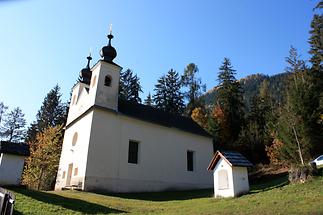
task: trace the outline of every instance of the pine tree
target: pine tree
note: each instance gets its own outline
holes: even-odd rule
[[[9,113],[7,117],[4,119],[3,126],[1,129],[1,136],[6,140],[10,142],[20,142],[24,139],[25,131],[26,119],[25,121],[24,115],[19,107],[17,107]]]
[[[35,140],[30,144],[32,145],[30,155],[26,161],[26,166],[23,173],[23,177],[22,182],[30,188],[40,190],[52,190],[54,186],[58,167],[62,144],[63,138],[62,124],[58,126],[45,128],[43,131],[38,133]]]
[[[312,69],[316,71],[320,70],[322,66],[323,54],[323,15],[321,15],[315,14],[312,20],[311,25],[309,44],[310,44],[310,49],[309,53],[311,54],[311,58],[310,61],[312,64]]]
[[[158,79],[158,83],[155,86],[155,95],[153,95],[153,99],[155,106],[155,107],[174,114],[182,114],[184,110],[185,106],[184,104],[183,95],[181,91],[181,82],[178,73],[172,69],[167,73],[166,77],[165,75]]]
[[[51,89],[44,99],[41,107],[36,116],[36,121],[32,123],[31,124],[28,129],[26,138],[26,142],[34,141],[38,132],[42,132],[45,128],[52,126],[61,125],[66,123],[67,115],[67,105],[61,102],[61,97],[60,88],[57,84],[53,89]]]
[[[122,72],[120,76],[119,91],[119,99],[123,100],[134,101],[134,102],[141,103],[141,98],[139,97],[139,93],[142,92],[142,88],[140,84],[140,79],[136,76],[138,75],[134,75],[132,70],[128,69],[123,72]]]
[[[206,91],[206,85],[201,83],[201,79],[196,77],[197,74],[199,70],[198,69],[197,65],[193,63],[191,63],[187,65],[181,78],[182,84],[182,85],[188,89],[185,93],[184,91],[184,97],[188,100],[185,112],[188,116],[191,116],[193,110],[198,107],[202,106],[204,102],[203,103],[202,96],[201,98],[202,93]]]
[[[278,138],[282,143],[280,154],[282,159],[292,164],[303,164],[310,159],[314,151],[316,145],[320,144],[319,137],[322,136],[320,132],[322,132],[317,121],[319,117],[319,113],[317,109],[319,101],[314,97],[317,93],[312,82],[311,73],[305,66],[305,62],[300,60],[296,50],[297,49],[291,48],[289,57],[285,58],[289,65],[286,70],[292,72],[292,75],[288,85],[287,93],[286,94],[287,100],[282,112],[278,120]],[[299,67],[299,62],[304,65]]]
[[[150,92],[149,92],[146,99],[145,98],[144,104],[149,106],[153,106],[153,102]]]
[[[217,92],[218,92],[217,99],[217,103],[224,115],[224,120],[222,121],[226,123],[226,126],[220,126],[220,127],[229,129],[226,131],[220,129],[220,133],[227,133],[230,135],[222,135],[223,139],[221,139],[221,143],[226,145],[228,147],[232,147],[235,142],[238,138],[241,128],[243,124],[243,113],[242,90],[239,83],[236,79],[234,75],[235,75],[235,71],[233,68],[229,59],[225,58],[223,63],[219,70],[218,79],[220,83]]]

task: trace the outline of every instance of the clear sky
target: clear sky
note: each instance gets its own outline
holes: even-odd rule
[[[112,42],[118,53],[115,62],[124,68],[131,68],[140,77],[144,92],[143,97],[152,91],[158,78],[172,68],[181,73],[188,63],[196,63],[200,70],[200,75],[208,90],[216,85],[218,68],[225,57],[230,58],[239,78],[256,73],[272,75],[282,72],[285,66],[285,58],[291,45],[295,46],[303,57],[307,59],[309,31],[316,0],[190,0],[164,0],[160,1],[144,0],[22,0],[0,0],[0,100],[11,108],[18,106],[22,108],[28,122],[33,121],[46,93],[58,83],[61,88],[64,102],[69,99],[70,91],[78,76],[80,71],[86,64],[86,57],[91,46],[93,58],[92,65],[100,58],[99,51],[107,42],[108,24],[113,23],[113,33],[115,37]]]

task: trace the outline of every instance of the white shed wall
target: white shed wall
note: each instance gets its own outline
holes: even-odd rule
[[[249,187],[248,174],[247,167],[233,167],[233,174],[234,192],[234,196],[238,196],[249,192]]]
[[[234,195],[234,187],[233,180],[232,167],[222,158],[221,158],[215,167],[214,170],[213,177],[214,175],[214,197],[233,197]],[[228,174],[228,179],[229,185],[228,189],[219,189],[219,171],[221,170],[226,170]]]
[[[95,109],[93,116],[93,122],[91,138],[87,163],[85,190],[96,190],[103,189],[112,192],[135,192],[188,189],[195,189],[208,188],[212,187],[212,175],[206,169],[212,157],[213,153],[212,139],[182,131],[174,128],[165,127],[135,119],[112,112]],[[129,140],[134,140],[139,142],[139,159],[138,164],[132,164],[128,163],[128,154]],[[194,151],[194,172],[187,171],[187,150]]]
[[[20,185],[20,182],[23,169],[24,165],[24,161],[25,157],[24,156],[8,154],[1,153],[0,156],[0,185]]]

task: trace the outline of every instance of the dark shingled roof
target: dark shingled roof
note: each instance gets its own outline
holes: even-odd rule
[[[17,143],[5,141],[0,141],[0,153],[6,153],[11,154],[24,156],[28,156],[30,155],[29,146],[27,144],[23,143]]]
[[[211,170],[213,170],[220,159],[221,158],[225,159],[231,166],[250,167],[251,167],[254,165],[248,161],[243,155],[237,152],[229,151],[217,151],[211,161],[207,169],[210,171]]]
[[[195,122],[191,118],[173,114],[164,111],[147,105],[140,104],[133,102],[120,100],[118,104],[118,111],[123,114],[132,117],[142,120],[168,127],[172,127],[188,132],[208,137],[213,137],[209,134]]]

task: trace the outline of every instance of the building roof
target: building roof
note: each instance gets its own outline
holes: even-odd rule
[[[0,141],[0,153],[6,153],[11,154],[24,156],[28,156],[30,155],[29,146],[27,144],[23,143],[17,143],[5,141]]]
[[[221,158],[222,158],[231,166],[250,167],[251,167],[254,165],[248,161],[243,155],[238,152],[228,151],[217,151],[214,155],[207,169],[208,171],[214,170],[215,167]]]
[[[199,135],[209,137],[213,137],[209,134],[194,121],[189,117],[178,115],[163,111],[164,110],[157,109],[151,106],[135,103],[135,102],[119,100],[118,107],[118,111],[123,114],[128,116],[153,123],[158,124],[163,126],[176,128],[181,130]]]

